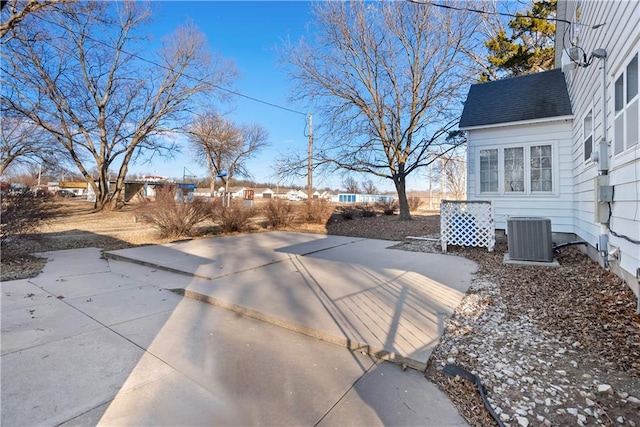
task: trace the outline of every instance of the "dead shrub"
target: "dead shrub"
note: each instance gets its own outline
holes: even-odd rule
[[[275,228],[285,228],[291,226],[296,216],[294,205],[289,202],[289,201],[281,199],[271,199],[265,207],[264,212],[266,219],[266,225]]]
[[[376,212],[373,206],[371,205],[366,204],[362,204],[357,207],[357,208],[363,218],[369,218],[374,217],[376,216]]]
[[[142,203],[138,210],[143,221],[149,224],[157,230],[161,238],[175,238],[189,236],[193,235],[195,226],[210,218],[212,214],[211,205],[206,202],[197,199],[190,203],[181,202],[176,200],[176,193],[177,189],[174,187],[163,187],[156,190],[156,196],[154,201],[146,201]]]
[[[357,210],[352,207],[348,206],[343,206],[339,208],[339,213],[342,219],[345,220],[353,220],[356,216],[356,211]]]
[[[312,224],[325,224],[329,219],[333,212],[333,207],[329,201],[325,199],[312,199],[306,201],[303,210],[303,215],[306,222]]]
[[[409,196],[407,199],[409,210],[412,212],[418,211],[418,210],[422,204],[422,200],[418,197],[413,196]]]
[[[216,204],[213,210],[213,220],[219,223],[221,230],[226,233],[247,231],[250,227],[254,213],[250,207],[245,204],[244,200],[233,200],[232,198],[230,206],[223,206],[220,204]]]
[[[389,216],[394,215],[396,210],[398,209],[398,205],[393,201],[381,201],[376,204],[376,207],[382,211],[382,212],[385,216]]]
[[[39,226],[42,221],[52,216],[53,212],[53,204],[50,197],[24,190],[26,191],[21,191],[3,192],[1,198],[0,229],[0,244],[4,245],[7,242],[13,237],[33,231]]]

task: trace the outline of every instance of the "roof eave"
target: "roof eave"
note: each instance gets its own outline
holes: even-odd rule
[[[575,117],[572,115],[565,115],[563,116],[557,116],[551,117],[517,121],[509,122],[505,122],[472,126],[460,127],[459,129],[463,131],[494,128],[500,127],[517,126],[527,125],[531,124],[548,123],[550,122],[572,120]]]

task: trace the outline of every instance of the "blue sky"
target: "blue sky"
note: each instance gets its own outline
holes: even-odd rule
[[[308,36],[305,29],[312,19],[310,2],[300,1],[152,1],[153,23],[148,29],[156,41],[173,31],[188,19],[192,20],[207,37],[210,50],[234,61],[240,75],[232,89],[247,96],[303,112],[304,106],[290,103],[287,99],[290,94],[290,87],[286,72],[278,60],[278,50],[287,38],[296,42],[301,36]],[[306,153],[308,140],[305,115],[288,112],[240,97],[235,97],[228,117],[238,123],[257,123],[268,129],[270,136],[270,146],[249,162],[249,169],[255,181],[276,183],[277,158],[283,153],[290,151]],[[176,153],[173,160],[156,159],[150,164],[131,165],[130,172],[134,173],[159,175],[174,178],[182,178],[184,173],[201,177],[209,176],[207,170],[195,161],[185,144],[181,153]],[[425,169],[411,175],[407,181],[407,190],[425,191],[428,187],[429,170]],[[329,176],[314,176],[314,188],[342,188],[342,175]],[[381,191],[394,190],[392,181],[370,176],[355,176],[356,180],[360,182],[370,178]],[[294,181],[280,180],[281,185],[293,184],[306,186],[306,177]],[[314,114],[314,127],[319,125],[321,118]]]
[[[278,63],[278,49],[287,37],[297,41],[304,33],[306,24],[310,21],[310,3],[298,1],[229,1],[153,1],[153,22],[149,29],[154,39],[159,40],[188,19],[192,20],[207,37],[210,49],[235,62],[240,76],[232,89],[245,95],[299,111],[302,107],[288,102],[289,87],[285,70]],[[276,181],[275,164],[279,153],[289,150],[306,149],[308,139],[305,135],[306,116],[285,111],[240,97],[235,97],[231,105],[223,107],[232,110],[227,117],[238,123],[259,123],[270,132],[270,146],[249,163],[249,168],[256,181]],[[167,161],[160,159],[151,164],[133,165],[132,173],[148,173],[177,178],[182,177],[185,169],[198,176],[207,176],[207,170],[196,163],[186,148],[174,159]],[[304,185],[306,180],[302,179],[297,183]],[[322,187],[327,183],[318,182]]]

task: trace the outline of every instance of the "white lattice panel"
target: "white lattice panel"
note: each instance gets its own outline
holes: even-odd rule
[[[493,251],[495,244],[495,228],[493,210],[491,202],[471,201],[442,201],[440,210],[441,216],[441,240],[442,250],[446,252],[448,245],[452,245],[482,247],[487,247],[489,251]]]

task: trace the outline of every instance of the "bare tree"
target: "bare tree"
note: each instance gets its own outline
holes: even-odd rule
[[[31,14],[43,11],[50,12],[61,4],[73,2],[77,0],[2,0],[1,5],[2,21],[0,21],[0,39],[3,39],[27,17]]]
[[[347,193],[354,193],[356,194],[360,192],[359,184],[358,183],[352,176],[347,176],[343,181],[343,185]]]
[[[15,112],[42,127],[68,151],[74,164],[96,193],[95,208],[116,208],[130,162],[158,155],[168,155],[176,145],[174,135],[181,130],[198,95],[215,95],[214,87],[228,83],[235,78],[236,72],[232,64],[208,54],[204,37],[193,24],[187,23],[163,40],[163,47],[151,62],[133,51],[140,40],[137,30],[148,21],[150,12],[147,6],[131,2],[84,2],[65,5],[67,11],[45,18],[36,16],[29,22],[25,19],[2,51],[2,102]],[[109,186],[109,168],[116,170],[115,185]],[[92,177],[90,170],[95,167],[98,177]]]
[[[379,192],[378,188],[375,185],[371,179],[366,179],[362,184],[362,188],[364,193],[367,194],[378,194]]]
[[[215,183],[216,177],[220,176],[224,185],[235,176],[247,178],[251,178],[246,162],[252,157],[260,152],[268,143],[269,133],[261,126],[257,124],[237,126],[231,121],[211,111],[196,118],[189,128],[189,137],[195,159],[209,168],[211,179],[211,188],[212,196],[215,189]],[[227,176],[221,176],[224,172]]]
[[[451,156],[442,158],[443,182],[444,187],[443,192],[447,192],[450,198],[457,200],[461,200],[465,198],[466,192],[466,186],[467,182],[466,177],[466,161],[464,157],[460,156]]]
[[[314,164],[378,176],[392,180],[397,191],[400,209],[400,219],[411,219],[405,185],[407,176],[432,162],[435,158],[428,153],[447,151],[454,140],[447,141],[448,132],[457,124],[461,92],[468,81],[468,68],[461,65],[470,58],[461,51],[461,43],[473,36],[475,15],[453,13],[449,10],[405,2],[316,2],[313,9],[317,26],[313,45],[304,41],[288,46],[284,60],[290,65],[293,80],[296,84],[295,98],[308,101],[320,110],[325,130],[319,138],[321,145],[314,155]]]
[[[45,164],[49,167],[53,164],[57,164],[61,155],[61,148],[51,137],[45,130],[33,123],[26,122],[20,119],[13,117],[3,117],[0,121],[0,175],[4,175],[7,170],[11,165],[16,166],[16,165],[23,166],[30,163]]]

